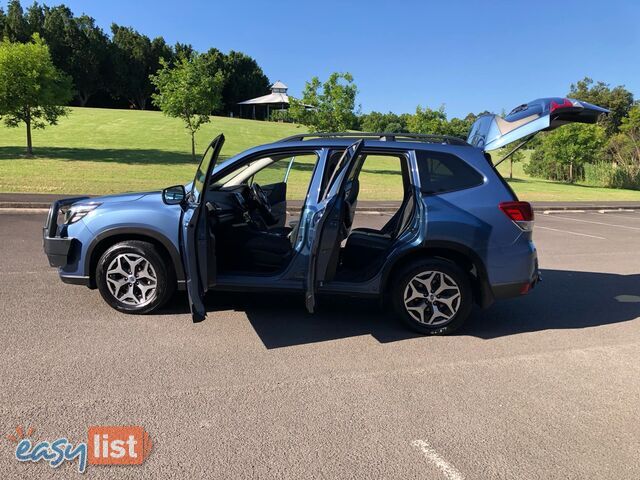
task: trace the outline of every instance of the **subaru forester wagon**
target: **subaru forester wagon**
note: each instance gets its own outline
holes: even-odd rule
[[[506,116],[484,115],[476,120],[466,142],[454,137],[388,133],[303,134],[251,149],[217,164],[224,138],[221,134],[209,144],[191,184],[171,186],[160,192],[132,193],[94,198],[71,198],[53,202],[44,229],[44,249],[52,266],[58,267],[63,282],[97,288],[109,306],[126,313],[149,313],[161,307],[177,289],[186,289],[194,322],[206,318],[204,296],[207,290],[301,292],[309,313],[315,310],[318,296],[344,295],[377,297],[389,301],[398,316],[410,327],[425,334],[446,334],[458,329],[469,316],[474,303],[486,308],[497,299],[527,294],[539,279],[536,249],[532,240],[533,214],[530,204],[520,201],[495,168],[488,151],[571,122],[593,123],[607,110],[573,99],[544,98],[519,106]],[[371,163],[381,159],[397,162],[403,195],[396,212],[381,229],[353,228],[362,175]],[[306,173],[305,197],[300,211],[288,214],[287,189],[292,170]]]

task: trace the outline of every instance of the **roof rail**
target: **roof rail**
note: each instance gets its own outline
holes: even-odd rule
[[[367,132],[332,132],[330,133],[312,133],[295,135],[283,138],[278,142],[301,141],[312,138],[343,138],[364,139],[368,138],[383,141],[416,141],[428,143],[437,143],[453,145],[469,145],[466,141],[456,137],[445,135],[434,135],[407,133],[399,133],[383,132],[379,133]]]

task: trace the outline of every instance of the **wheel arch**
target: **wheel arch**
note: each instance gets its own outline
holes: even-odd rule
[[[416,249],[412,249],[396,259],[383,275],[382,285],[385,294],[389,293],[394,282],[394,278],[408,265],[416,261],[433,258],[440,258],[451,262],[463,268],[469,275],[471,281],[475,302],[485,309],[494,302],[494,296],[489,282],[485,264],[476,252],[464,245],[447,241],[434,241]]]
[[[175,274],[179,286],[184,283],[185,278],[184,271],[180,254],[178,250],[171,240],[164,235],[154,230],[138,227],[119,227],[102,232],[95,237],[88,246],[85,258],[84,266],[85,272],[89,277],[89,284],[90,288],[96,288],[96,281],[95,274],[98,262],[103,253],[112,246],[123,241],[132,240],[146,241],[157,247],[159,252],[168,262],[172,267]]]

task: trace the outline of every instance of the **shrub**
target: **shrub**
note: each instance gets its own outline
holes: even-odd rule
[[[584,179],[585,171],[585,165],[593,163],[602,156],[602,152],[606,142],[604,129],[598,125],[571,124],[544,135],[532,156],[530,162],[525,167],[525,171],[528,175],[561,181],[572,182]]]

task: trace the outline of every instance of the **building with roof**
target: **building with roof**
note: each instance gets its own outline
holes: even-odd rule
[[[282,82],[278,80],[270,87],[271,93],[266,95],[237,103],[240,107],[240,117],[258,119],[269,119],[272,112],[275,111],[288,109],[289,105],[289,97],[287,93],[288,87]]]

